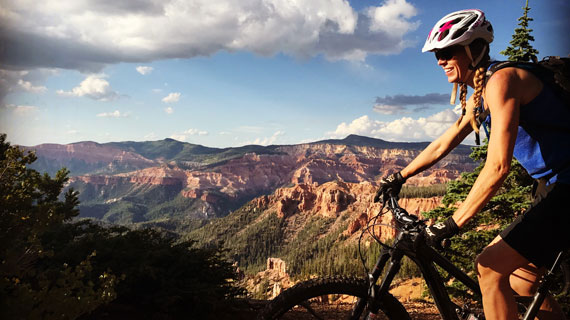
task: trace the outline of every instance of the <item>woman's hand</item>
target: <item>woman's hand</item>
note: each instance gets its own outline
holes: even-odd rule
[[[399,171],[396,173],[392,174],[385,177],[380,180],[380,186],[374,198],[374,202],[383,201],[385,194],[396,197],[400,193],[402,186],[406,180]]]

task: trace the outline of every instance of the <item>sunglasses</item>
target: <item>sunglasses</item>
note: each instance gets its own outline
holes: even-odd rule
[[[438,61],[441,60],[449,60],[454,57],[456,53],[458,48],[454,46],[452,47],[450,47],[442,49],[435,51],[435,56]]]

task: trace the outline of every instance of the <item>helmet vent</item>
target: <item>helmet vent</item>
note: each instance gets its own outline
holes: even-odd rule
[[[476,15],[472,15],[472,17],[463,24],[468,27],[469,27],[477,20],[478,16]]]
[[[468,27],[463,27],[459,29],[453,34],[451,39],[454,40],[463,35],[468,29]]]
[[[449,33],[449,30],[446,30],[440,34],[438,40],[439,41],[440,41],[446,37]]]

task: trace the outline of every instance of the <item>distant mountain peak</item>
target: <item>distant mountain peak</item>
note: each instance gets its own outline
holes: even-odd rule
[[[344,141],[348,143],[372,143],[370,142],[377,143],[384,143],[389,142],[378,138],[366,137],[368,136],[362,136],[354,134],[350,134],[345,138],[341,140]]]

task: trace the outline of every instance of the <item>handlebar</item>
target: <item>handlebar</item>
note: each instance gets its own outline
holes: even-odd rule
[[[388,199],[384,198],[383,206],[388,208],[393,214],[396,220],[400,223],[404,225],[415,225],[419,220],[418,216],[410,214],[403,208],[400,207],[398,203],[398,196],[388,195]]]
[[[398,204],[398,197],[393,195],[386,194],[384,197],[383,206],[393,213],[394,217],[397,222],[403,226],[403,228],[409,232],[415,233],[419,232],[425,228],[427,219],[422,220],[417,216],[413,214],[410,214],[403,208]],[[451,243],[449,239],[447,237],[441,241],[440,246],[443,250],[449,248]]]

